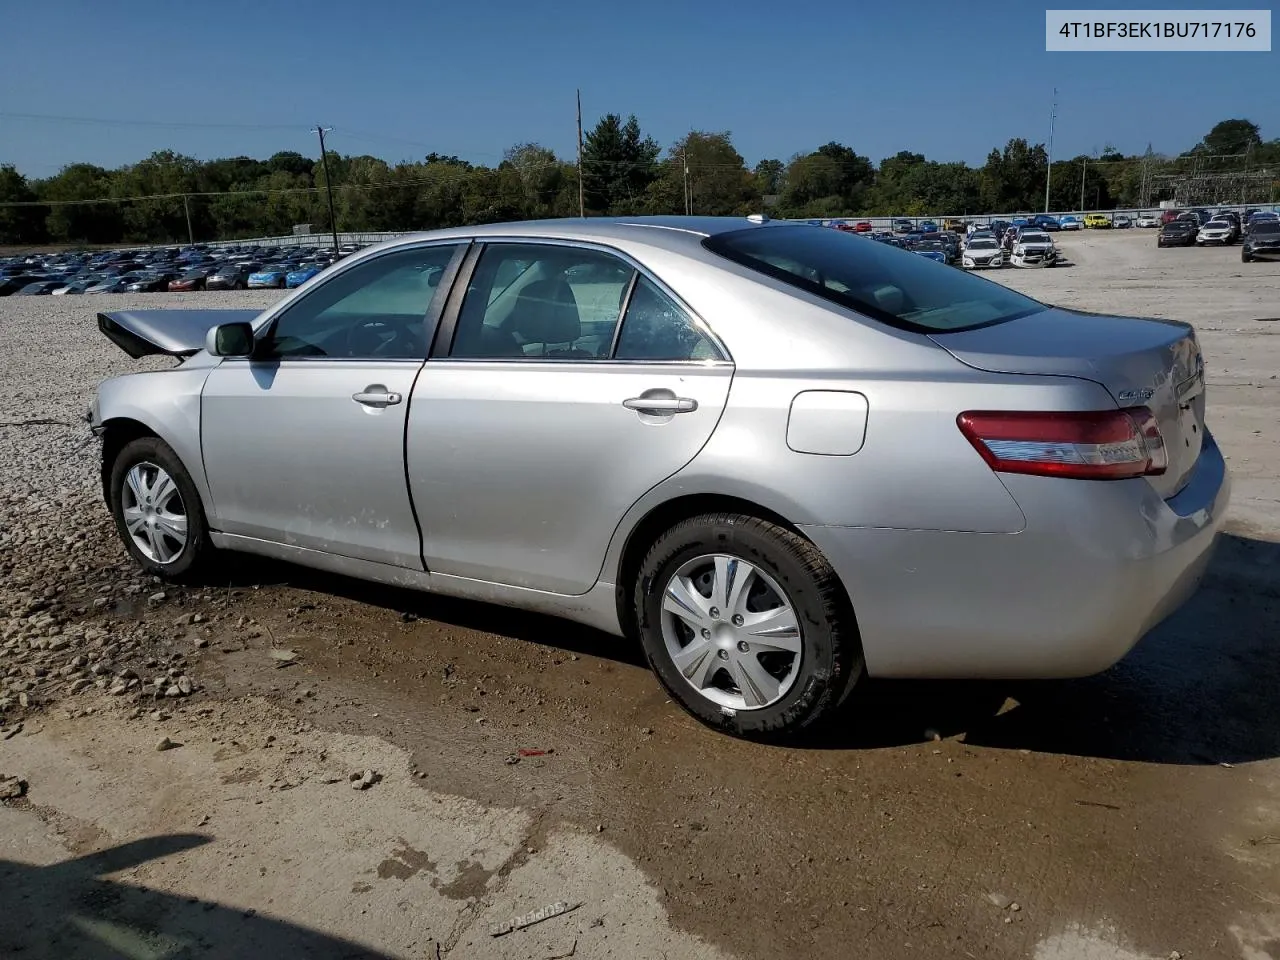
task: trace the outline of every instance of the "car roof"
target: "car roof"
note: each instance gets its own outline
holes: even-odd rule
[[[703,238],[742,229],[784,226],[803,227],[805,222],[763,219],[759,220],[743,217],[647,216],[643,217],[607,217],[563,218],[488,224],[444,229],[405,235],[392,242],[407,242],[437,238],[483,238],[488,237],[573,239],[606,243],[613,241],[631,241],[672,249],[681,249],[700,244]]]

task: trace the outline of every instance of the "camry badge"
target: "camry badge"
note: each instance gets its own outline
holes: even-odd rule
[[[1140,389],[1121,391],[1118,396],[1119,401],[1126,403],[1140,403],[1145,402],[1150,399],[1154,392],[1153,388],[1142,388]]]

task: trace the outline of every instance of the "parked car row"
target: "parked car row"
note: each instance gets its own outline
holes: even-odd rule
[[[1214,215],[1202,210],[1192,210],[1184,212],[1170,211],[1175,215],[1161,225],[1157,238],[1157,247],[1231,245],[1240,242],[1242,262],[1280,257],[1280,215],[1273,212],[1255,211],[1246,219],[1233,211],[1221,211]]]
[[[43,256],[0,258],[0,295],[67,295],[298,287],[331,264],[362,248],[350,242],[334,250],[312,246],[284,248],[241,245],[214,247],[202,244],[138,251],[119,250],[96,253],[71,253]]]

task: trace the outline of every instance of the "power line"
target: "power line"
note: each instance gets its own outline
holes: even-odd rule
[[[0,112],[1,119],[49,122],[60,122],[122,126],[134,126],[160,128],[217,129],[294,130],[300,132],[308,128],[300,124],[266,124],[174,121],[160,121],[136,119],[67,116],[59,115],[7,112]]]

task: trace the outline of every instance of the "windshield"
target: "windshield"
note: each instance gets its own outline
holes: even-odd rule
[[[1047,309],[1042,304],[995,283],[887,245],[870,242],[856,235],[801,226],[777,225],[722,233],[702,241],[707,249],[765,275],[895,327],[929,333],[971,329],[1014,319]]]
[[[1280,221],[1274,220],[1263,220],[1254,222],[1251,229],[1254,234],[1271,233],[1280,233]]]
[[[1020,237],[1020,242],[1025,244],[1030,243],[1051,243],[1050,239],[1047,234],[1039,233],[1025,233]]]
[[[970,242],[969,249],[973,250],[992,249],[997,249],[998,246],[994,240],[981,239]]]

